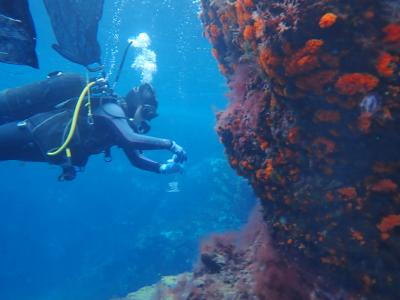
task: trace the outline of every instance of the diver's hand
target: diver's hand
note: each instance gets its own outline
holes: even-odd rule
[[[182,164],[178,163],[173,158],[168,160],[167,161],[167,162],[161,165],[159,169],[160,173],[163,174],[169,174],[180,173],[183,171],[183,167]]]
[[[182,163],[187,160],[187,155],[184,149],[174,141],[173,140],[170,149],[170,151],[174,153],[175,155],[176,156],[174,161],[178,163]]]

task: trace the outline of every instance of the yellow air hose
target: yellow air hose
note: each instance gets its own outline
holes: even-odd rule
[[[89,82],[83,90],[81,94],[75,107],[72,120],[70,129],[67,137],[64,143],[57,149],[53,151],[47,153],[47,155],[52,156],[58,155],[60,153],[67,148],[75,132],[79,115],[80,109],[86,95],[89,91],[91,87],[96,83],[94,82]],[[67,149],[67,156],[70,151],[71,150]]]

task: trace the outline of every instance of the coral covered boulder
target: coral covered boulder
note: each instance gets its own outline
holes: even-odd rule
[[[231,165],[238,173],[250,181],[264,208],[264,219],[271,231],[274,246],[290,261],[321,276],[334,286],[345,289],[357,297],[365,296],[371,299],[397,299],[400,292],[400,262],[399,258],[400,234],[400,7],[399,1],[352,0],[348,1],[274,0],[202,0],[204,33],[213,45],[212,53],[218,62],[221,73],[226,76],[229,87],[230,106],[218,115],[217,130]]]

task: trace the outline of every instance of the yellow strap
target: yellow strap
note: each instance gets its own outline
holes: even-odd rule
[[[73,157],[72,156],[70,148],[66,148],[66,156],[69,158]]]
[[[89,91],[91,87],[96,83],[92,82],[87,84],[85,88],[83,90],[79,98],[74,111],[70,130],[68,135],[64,143],[59,148],[54,151],[46,153],[48,154],[46,155],[53,156],[54,156],[60,153],[67,148],[75,132],[79,115],[80,109],[83,102],[85,96]]]

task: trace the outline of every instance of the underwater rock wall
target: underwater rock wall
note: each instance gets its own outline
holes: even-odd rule
[[[251,183],[264,208],[264,219],[270,228],[274,247],[289,261],[320,276],[337,288],[342,288],[354,294],[356,298],[364,296],[370,299],[396,299],[400,293],[400,262],[399,258],[400,238],[400,134],[400,2],[395,0],[378,1],[372,0],[331,1],[291,0],[202,0],[204,33],[213,46],[212,53],[228,82],[230,106],[218,115],[217,131],[224,146],[231,166]]]

